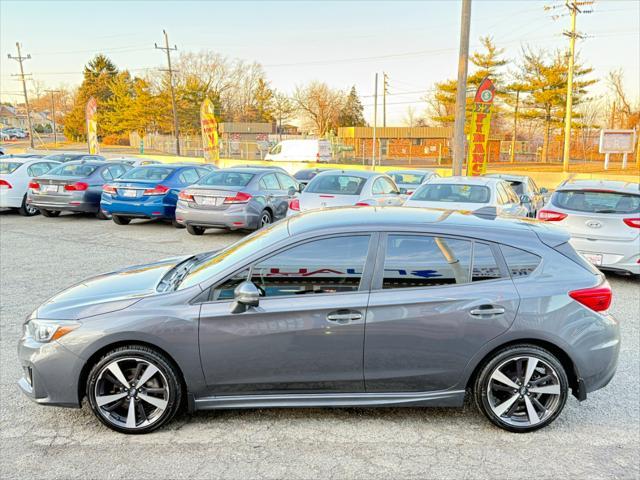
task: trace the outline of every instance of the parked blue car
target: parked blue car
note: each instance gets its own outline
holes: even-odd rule
[[[147,219],[157,219],[170,220],[177,228],[183,228],[175,220],[175,210],[179,191],[196,182],[202,177],[212,172],[208,169],[192,165],[164,164],[154,164],[135,168],[129,171],[115,182],[104,185],[101,200],[101,208],[104,213],[111,215],[114,222],[119,225],[128,225],[134,218]]]

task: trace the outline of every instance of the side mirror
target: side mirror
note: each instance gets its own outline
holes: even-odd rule
[[[544,194],[548,193],[548,189],[544,187],[543,187],[541,188],[540,189],[540,193],[542,194]]]
[[[297,194],[299,190],[299,186],[297,190],[295,187],[291,186],[288,190],[288,196],[291,197],[295,196],[296,192]]]
[[[259,304],[260,291],[256,285],[249,281],[244,281],[237,286],[234,291],[234,299],[235,301],[232,308],[231,313],[243,313],[250,307],[257,307]]]
[[[520,196],[520,200],[522,204],[532,203],[531,202],[531,200],[529,196],[525,194],[524,194]]]

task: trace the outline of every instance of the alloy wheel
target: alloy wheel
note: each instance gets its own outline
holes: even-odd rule
[[[271,217],[269,213],[265,211],[266,212],[263,212],[261,217],[260,220],[260,227],[258,228],[262,228],[267,226],[271,224]]]
[[[489,376],[487,388],[487,400],[494,415],[502,422],[514,427],[533,427],[545,421],[555,414],[562,405],[561,398],[561,385],[558,373],[548,362],[533,356],[519,356],[508,359],[497,366]]]
[[[128,357],[117,359],[105,365],[101,370],[95,384],[95,403],[100,414],[106,421],[115,426],[132,430],[150,426],[159,420],[163,415],[169,403],[169,385],[165,376],[157,366],[145,359],[133,357]]]

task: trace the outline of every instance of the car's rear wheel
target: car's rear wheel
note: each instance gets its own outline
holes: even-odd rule
[[[111,215],[100,209],[96,214],[96,218],[97,218],[101,220],[107,220],[111,219]]]
[[[516,345],[504,349],[496,353],[483,367],[476,379],[474,390],[476,404],[489,420],[503,429],[514,432],[528,432],[544,427],[554,421],[562,411],[567,399],[569,384],[565,370],[559,360],[547,350],[533,345]]]
[[[193,235],[203,235],[205,231],[205,228],[197,226],[189,225],[187,225],[186,228],[188,232],[189,233]]]
[[[39,210],[35,207],[29,204],[28,205],[26,201],[27,199],[27,195],[25,194],[23,198],[22,203],[18,210],[19,214],[23,216],[33,216],[38,214]]]
[[[271,224],[273,220],[271,213],[267,210],[263,210],[260,217],[259,221],[258,228],[259,229],[263,228]]]
[[[122,216],[120,215],[112,215],[112,220],[118,225],[126,225],[130,224],[131,220],[131,218]]]
[[[61,212],[56,210],[40,209],[39,210],[40,212],[43,216],[48,217],[57,217],[59,216]]]
[[[171,223],[175,228],[180,229],[184,229],[185,227],[186,226],[180,223],[175,219],[173,219],[172,218]]]
[[[101,358],[89,373],[86,393],[93,411],[100,421],[108,427],[119,432],[133,434],[149,433],[167,423],[176,413],[181,405],[182,389],[179,373],[169,360],[153,349],[143,346],[132,345],[114,349]]]

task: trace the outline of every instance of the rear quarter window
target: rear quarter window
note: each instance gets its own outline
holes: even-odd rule
[[[0,174],[9,174],[13,172],[19,168],[22,164],[23,163],[11,162],[0,162]]]
[[[538,267],[541,261],[540,257],[532,253],[516,248],[504,245],[500,245],[501,250],[509,271],[512,278],[517,278],[526,277],[532,274]]]
[[[552,204],[563,209],[582,212],[595,213],[630,214],[640,213],[640,195],[628,193],[593,190],[561,190],[555,192],[552,198]]]

